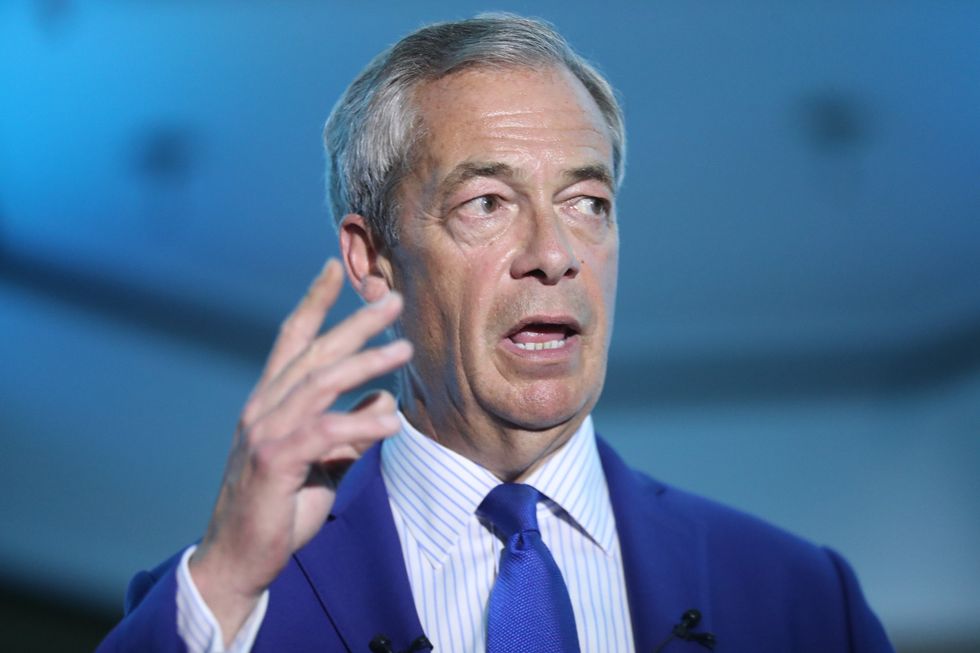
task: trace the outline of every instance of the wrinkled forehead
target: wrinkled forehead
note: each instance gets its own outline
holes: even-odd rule
[[[569,154],[581,149],[584,162],[612,166],[612,133],[598,105],[586,88],[567,68],[558,66],[524,67],[481,66],[468,68],[420,85],[413,96],[417,133],[413,159],[419,164],[442,165],[449,163],[445,158],[493,158],[495,148],[514,151],[521,150],[547,158],[557,152]]]

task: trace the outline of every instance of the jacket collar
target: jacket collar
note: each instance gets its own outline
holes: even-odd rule
[[[333,512],[320,532],[294,556],[313,587],[321,604],[350,651],[361,651],[378,633],[389,637],[396,651],[406,650],[423,632],[414,603],[380,467],[380,445],[375,445],[351,468],[339,489]],[[680,512],[665,499],[669,488],[631,470],[603,439],[597,438],[598,449],[609,490],[622,551],[636,651],[650,651],[668,636],[684,611],[694,607],[702,612],[701,630],[710,630],[711,621],[703,524]]]
[[[629,468],[604,440],[598,438],[598,447],[611,497],[622,552],[636,651],[652,651],[668,636],[686,610],[693,608],[702,612],[702,620],[698,630],[710,631],[708,580],[703,525],[690,516],[679,512],[668,500],[669,488]]]
[[[296,561],[312,585],[323,608],[350,651],[366,651],[372,639],[380,634],[389,638],[395,651],[406,650],[423,632],[416,611],[398,538],[380,469],[380,445],[375,445],[368,450],[348,472],[339,488],[333,510],[326,524],[310,542],[295,554]]]

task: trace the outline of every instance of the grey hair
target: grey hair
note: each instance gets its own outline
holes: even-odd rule
[[[608,126],[612,142],[614,175],[617,186],[621,183],[625,165],[625,131],[622,111],[610,83],[571,47],[549,23],[510,14],[494,13],[456,22],[431,24],[410,34],[374,58],[347,89],[330,114],[324,130],[329,200],[335,226],[350,212],[364,216],[373,234],[391,248],[398,242],[396,190],[413,161],[421,126],[413,100],[414,91],[422,84],[471,67],[519,67],[564,66],[584,85],[598,106]]]

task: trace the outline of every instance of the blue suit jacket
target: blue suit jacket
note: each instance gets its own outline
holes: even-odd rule
[[[846,562],[833,551],[815,546],[749,516],[657,482],[628,468],[606,443],[600,440],[599,449],[611,496],[623,557],[636,650],[652,653],[687,609],[696,608],[704,615],[698,630],[715,633],[717,653],[873,653],[893,651],[881,626],[865,602],[856,579]],[[332,514],[319,533],[293,557],[271,587],[269,604],[253,652],[368,651],[368,642],[379,633],[390,637],[395,651],[405,650],[423,631],[416,612],[380,468],[380,448],[375,446],[353,466],[341,485]],[[171,652],[185,650],[176,631],[176,555],[151,572],[141,572],[131,581],[126,600],[126,615],[97,651]],[[705,651],[697,643],[674,640],[664,649],[666,653]]]

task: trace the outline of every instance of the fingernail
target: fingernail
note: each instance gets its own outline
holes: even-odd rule
[[[319,272],[318,278],[323,278],[327,273],[331,267],[333,263],[337,261],[337,259],[333,257],[329,257],[326,261],[321,269],[320,274]]]
[[[386,430],[396,430],[400,428],[400,421],[396,415],[386,414],[378,417],[378,422],[381,427]]]
[[[384,350],[387,355],[394,358],[398,358],[411,352],[411,343],[403,338],[390,343],[384,347]]]
[[[318,287],[327,274],[330,267],[330,264],[333,259],[328,259],[311,283],[309,291],[311,292]]]

